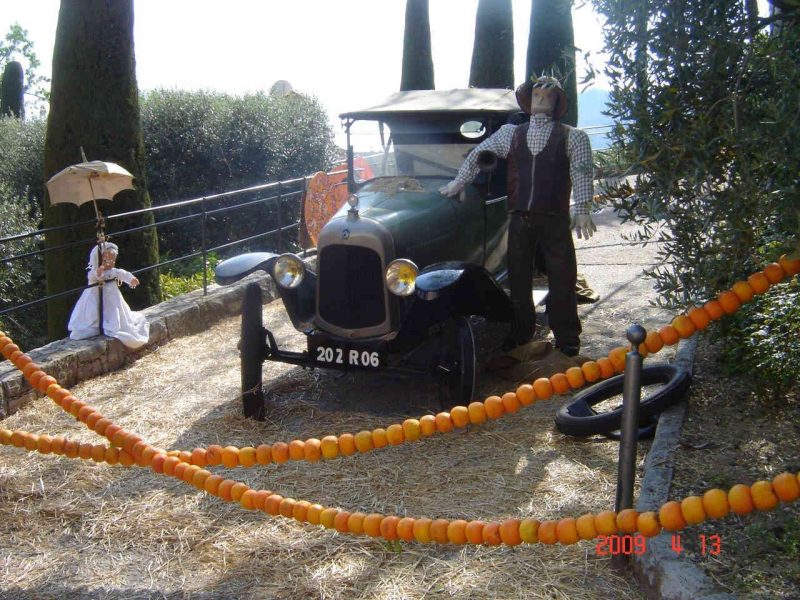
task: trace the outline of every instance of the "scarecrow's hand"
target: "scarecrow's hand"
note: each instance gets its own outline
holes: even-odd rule
[[[132,288],[136,288],[139,284],[140,283],[138,279],[134,275],[131,279],[129,286]]]
[[[464,184],[458,180],[454,180],[437,190],[443,195],[449,197],[453,196],[457,194],[464,188]]]
[[[587,240],[592,237],[593,233],[598,231],[589,214],[576,214],[574,217],[574,228],[578,239],[582,238]]]

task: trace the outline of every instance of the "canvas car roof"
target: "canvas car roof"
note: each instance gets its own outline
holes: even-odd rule
[[[507,89],[493,89],[469,88],[467,89],[439,90],[420,90],[396,92],[379,104],[359,110],[341,114],[340,118],[347,119],[384,120],[388,117],[459,113],[460,115],[493,113],[506,114],[520,111],[514,91]]]

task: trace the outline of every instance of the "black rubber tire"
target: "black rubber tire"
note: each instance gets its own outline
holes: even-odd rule
[[[474,335],[471,324],[468,318],[460,316],[450,319],[445,323],[440,340],[437,367],[437,374],[439,382],[439,402],[444,411],[456,405],[468,405],[472,400],[476,384],[476,359]]]
[[[241,363],[241,385],[244,416],[263,421],[265,414],[264,399],[262,385],[262,368],[265,352],[265,334],[263,326],[262,307],[262,292],[258,283],[251,283],[246,286],[242,306],[241,338],[239,347]]]
[[[555,418],[556,427],[561,432],[568,435],[583,437],[597,434],[608,435],[620,430],[622,418],[622,406],[608,412],[598,413],[591,407],[622,392],[624,383],[624,373],[608,379],[579,392],[574,396],[573,401],[559,409]],[[656,415],[683,398],[690,384],[691,376],[688,371],[666,364],[646,366],[642,369],[641,385],[665,384],[654,393],[642,398],[639,410],[640,424],[645,430],[652,425],[652,418]],[[643,432],[640,428],[640,437]]]

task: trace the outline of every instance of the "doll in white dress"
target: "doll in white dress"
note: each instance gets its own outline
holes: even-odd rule
[[[102,283],[83,291],[72,312],[68,325],[71,339],[76,340],[89,338],[103,333],[108,336],[117,338],[128,348],[139,348],[147,343],[149,336],[149,324],[145,316],[140,313],[132,311],[122,296],[119,287],[124,282],[134,289],[140,282],[132,273],[116,267],[115,263],[118,253],[118,246],[109,242],[105,242],[101,244],[102,265],[98,258],[98,250],[96,246],[90,251],[87,278],[89,284],[97,284],[102,278]],[[100,289],[103,289],[103,331],[100,330],[98,304]]]

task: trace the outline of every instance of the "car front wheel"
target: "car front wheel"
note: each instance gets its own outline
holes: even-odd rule
[[[460,315],[450,319],[445,323],[439,343],[436,371],[439,385],[439,400],[443,410],[447,410],[456,405],[468,405],[472,400],[476,382],[476,360],[474,335],[469,319]]]
[[[262,306],[262,292],[258,283],[249,283],[246,287],[242,307],[241,338],[239,347],[241,362],[241,384],[244,416],[263,421],[264,415],[264,400],[262,386],[262,365],[264,357],[265,343],[265,332],[263,327]]]

